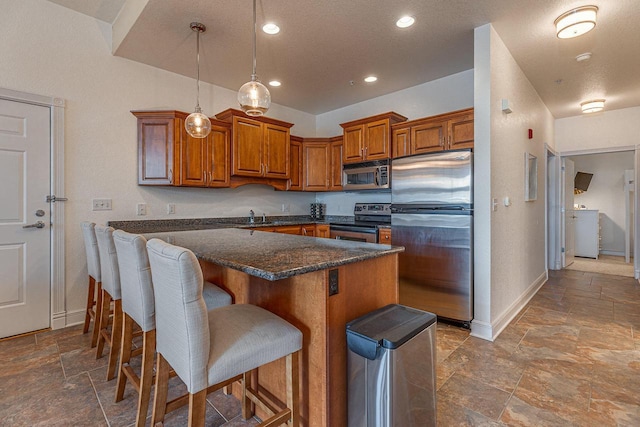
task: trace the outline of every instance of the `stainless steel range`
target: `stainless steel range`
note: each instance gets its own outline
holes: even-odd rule
[[[334,239],[378,243],[378,229],[380,225],[391,225],[391,203],[356,203],[354,207],[354,221],[346,223],[344,222],[334,222],[330,223],[330,237]]]

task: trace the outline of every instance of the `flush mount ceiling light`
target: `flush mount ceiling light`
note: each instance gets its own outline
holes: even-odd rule
[[[598,99],[597,100],[593,100],[584,102],[580,104],[582,109],[583,114],[584,113],[592,113],[602,111],[604,108],[605,99]]]
[[[594,28],[596,24],[596,17],[598,9],[596,6],[583,6],[564,13],[555,20],[554,24],[556,25],[557,37],[563,39],[576,37],[585,34]]]
[[[265,33],[272,35],[279,33],[280,29],[276,24],[272,23],[266,23],[262,28]]]
[[[262,116],[269,109],[271,101],[269,90],[260,82],[256,73],[256,22],[256,0],[253,0],[253,70],[250,81],[244,84],[239,90],[237,98],[241,108],[248,116]]]
[[[273,80],[269,82],[269,85],[273,87],[277,87],[281,86],[281,82],[276,80]]]
[[[403,16],[396,22],[396,26],[400,28],[405,28],[409,27],[414,24],[415,20],[413,17],[409,16]]]
[[[587,53],[580,54],[575,57],[575,58],[577,62],[581,62],[589,60],[592,56],[593,55],[589,52],[585,52]]]
[[[206,31],[206,26],[198,22],[191,22],[190,27],[197,35],[197,53],[196,57],[197,67],[197,101],[194,113],[190,114],[185,121],[185,129],[189,135],[195,138],[203,138],[207,137],[211,130],[211,123],[208,117],[202,113],[202,111],[199,105],[199,42],[200,34]]]
[[[372,83],[378,80],[376,76],[369,76],[365,78],[364,77],[364,81],[368,83]]]

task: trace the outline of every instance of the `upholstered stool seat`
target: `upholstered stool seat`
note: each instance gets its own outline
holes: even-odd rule
[[[267,426],[284,424],[299,426],[298,403],[298,374],[299,356],[302,345],[302,334],[298,329],[274,314],[257,306],[238,304],[207,311],[203,296],[203,282],[202,271],[193,253],[187,249],[171,245],[157,239],[152,239],[147,244],[148,254],[152,272],[155,302],[157,337],[157,353],[156,386],[152,425],[163,422],[165,413],[177,408],[180,402],[167,402],[168,379],[170,366],[186,385],[189,393],[189,425],[204,426],[206,407],[206,394],[238,380],[242,380],[243,390],[243,418],[250,417],[251,402],[256,403],[274,414],[261,425]],[[252,371],[260,366],[282,358],[286,358],[286,407],[277,412],[273,405],[263,401],[249,383]]]
[[[91,347],[95,347],[97,343],[100,328],[99,325],[101,314],[102,301],[101,270],[97,241],[95,233],[95,223],[83,221],[81,226],[87,261],[87,267],[89,279],[88,288],[86,309],[83,333],[88,333],[91,320],[93,320],[93,328],[91,342]]]
[[[117,230],[112,234],[116,250],[120,276],[123,322],[122,342],[118,367],[118,376],[115,401],[119,403],[123,398],[126,385],[128,379],[138,393],[138,400],[136,422],[137,427],[144,426],[150,398],[153,373],[153,364],[156,347],[156,334],[154,292],[152,285],[152,274],[149,264],[146,246],[147,241],[143,236]],[[207,309],[211,310],[220,307],[231,304],[231,296],[213,284],[208,283],[205,287]],[[130,365],[130,360],[140,351],[132,349],[133,329],[134,324],[138,325],[142,331],[143,340],[141,352],[142,356],[142,365],[139,377]]]

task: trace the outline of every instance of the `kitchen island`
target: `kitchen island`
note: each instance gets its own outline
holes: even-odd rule
[[[397,254],[402,251],[401,247],[269,233],[252,230],[232,229],[218,229],[144,234],[148,239],[158,238],[193,251],[200,262],[205,280],[215,283],[231,294],[236,304],[246,303],[258,305],[278,315],[298,328],[303,334],[303,346],[300,369],[300,413],[303,426],[343,426],[347,424],[347,351],[345,333],[346,323],[379,307],[398,302],[398,269]],[[277,361],[259,369],[257,378],[260,389],[282,402],[285,396],[284,381],[284,361]]]

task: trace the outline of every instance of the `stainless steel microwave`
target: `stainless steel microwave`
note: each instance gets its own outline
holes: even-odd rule
[[[390,165],[388,160],[376,161],[352,164],[347,164],[343,166],[343,189],[348,190],[359,190],[382,189],[386,189],[390,188]]]

